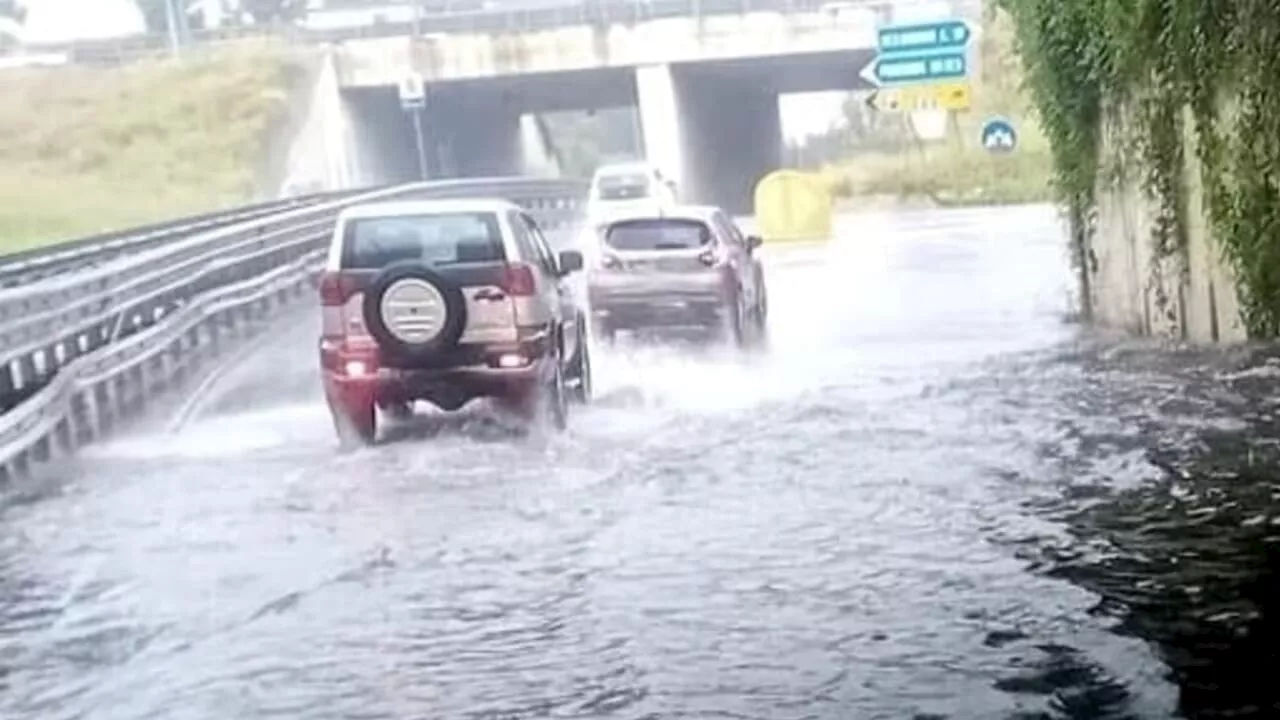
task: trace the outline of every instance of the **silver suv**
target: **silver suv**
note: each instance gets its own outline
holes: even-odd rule
[[[764,339],[767,325],[768,304],[764,270],[756,252],[762,243],[757,236],[745,236],[720,208],[708,206],[675,206],[615,216],[595,227],[590,243],[594,262],[588,274],[588,290],[594,334],[609,342],[618,331],[692,328],[704,334],[717,335],[741,347]]]
[[[338,217],[320,287],[323,314],[320,353],[324,392],[340,438],[346,446],[375,441],[379,412],[406,415],[416,400],[426,400],[445,410],[456,410],[475,398],[494,397],[528,417],[545,416],[559,429],[565,426],[569,400],[590,401],[591,369],[584,313],[565,279],[584,265],[578,251],[554,253],[534,220],[517,205],[501,200],[375,202],[348,208]]]

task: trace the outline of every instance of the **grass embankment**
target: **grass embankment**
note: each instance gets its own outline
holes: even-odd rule
[[[1051,185],[1052,161],[1050,147],[1022,90],[1022,68],[1015,52],[1013,25],[1007,16],[988,7],[978,50],[980,71],[972,80],[972,109],[952,115],[945,139],[930,142],[920,141],[905,151],[890,153],[867,149],[824,169],[824,174],[837,199],[871,196],[922,197],[942,205],[1003,204],[1052,201]],[[998,115],[1011,119],[1019,135],[1017,151],[1006,155],[991,154],[981,146],[981,129],[985,119]]]
[[[0,72],[0,254],[107,231],[243,204],[254,197],[264,168],[263,153],[273,129],[283,119],[291,90],[296,88],[303,71],[282,52],[264,45],[221,51],[215,56],[142,62],[119,69],[69,67]]]

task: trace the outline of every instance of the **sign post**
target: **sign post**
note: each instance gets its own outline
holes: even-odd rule
[[[877,55],[861,72],[861,76],[876,88],[866,103],[873,109],[892,112],[910,112],[924,110],[968,110],[971,106],[971,92],[968,47],[975,34],[966,21],[959,19],[906,25],[888,26],[879,29]]]
[[[425,87],[424,79],[416,73],[411,73],[400,81],[398,86],[400,102],[403,110],[410,115],[414,128],[420,180],[428,180],[428,172],[425,143],[421,115],[426,106]]]

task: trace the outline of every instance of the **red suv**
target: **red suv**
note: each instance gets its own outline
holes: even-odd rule
[[[338,218],[320,288],[323,311],[320,357],[326,398],[343,445],[372,443],[376,437],[379,413],[411,414],[413,401],[426,400],[445,410],[456,410],[475,398],[493,397],[528,417],[544,416],[557,428],[565,427],[569,399],[587,402],[591,394],[591,368],[584,313],[565,279],[583,266],[582,254],[572,250],[555,254],[532,218],[518,206],[502,200],[377,202],[348,208]]]

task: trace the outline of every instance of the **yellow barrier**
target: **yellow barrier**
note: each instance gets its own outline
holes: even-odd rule
[[[808,240],[825,240],[830,238],[832,223],[832,202],[830,192],[826,184],[818,175],[791,170],[780,170],[768,174],[757,183],[754,192],[754,208],[759,234],[765,242]]]

